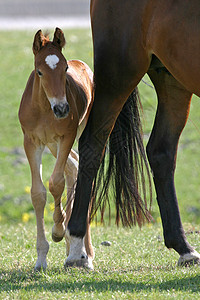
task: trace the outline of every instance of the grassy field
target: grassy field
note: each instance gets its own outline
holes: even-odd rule
[[[35,220],[34,213],[30,198],[30,171],[23,150],[23,139],[17,115],[20,100],[28,77],[33,68],[32,44],[34,32],[0,32],[1,47],[0,52],[0,173],[0,245],[1,249],[0,260],[0,299],[36,299],[81,298],[88,297],[98,299],[102,298],[107,299],[149,299],[162,298],[199,299],[200,267],[184,268],[177,268],[176,263],[178,255],[164,248],[159,213],[154,193],[153,198],[152,214],[156,222],[145,226],[141,232],[136,227],[130,230],[112,227],[94,227],[92,232],[96,251],[95,270],[92,274],[75,269],[64,271],[63,266],[65,251],[63,243],[59,244],[51,243],[51,248],[48,258],[49,270],[44,274],[34,274],[33,269],[36,256],[35,243]],[[199,121],[200,109],[198,98],[194,97],[192,102],[190,117],[180,140],[177,163],[176,178],[176,185],[182,219],[190,242],[200,251],[199,235],[200,217],[200,191],[199,187],[200,175],[200,125]],[[90,30],[66,30],[65,34],[67,42],[64,53],[67,59],[80,59],[86,62],[92,69],[92,46]],[[141,82],[139,87],[144,111],[144,130],[146,143],[151,130],[156,109],[156,97],[154,89]],[[47,188],[49,178],[53,169],[54,161],[50,154],[46,153],[43,158],[43,178]],[[52,223],[52,196],[48,194],[45,216],[49,241]],[[111,247],[105,247],[100,246],[101,241],[108,239],[113,243]],[[146,76],[144,80],[151,84]]]
[[[33,273],[33,266],[36,259],[35,242],[35,231],[32,225],[28,224],[26,226],[19,224],[18,226],[8,225],[1,226],[1,237],[0,241],[1,251],[0,257],[1,261],[0,268],[0,299],[112,299],[199,299],[200,295],[200,277],[199,266],[195,266],[188,268],[181,268],[176,266],[177,255],[174,251],[170,251],[165,248],[163,244],[161,228],[157,225],[152,227],[146,226],[141,231],[136,228],[133,230],[96,227],[92,228],[93,243],[95,248],[96,256],[94,264],[95,271],[91,272],[74,268],[65,271],[63,265],[65,258],[65,248],[64,241],[58,244],[50,243],[50,249],[48,257],[48,270],[44,273]],[[187,236],[189,241],[194,245],[199,244],[199,234],[192,231],[193,227],[187,226]],[[101,241],[109,240],[112,243],[110,247],[101,246]],[[47,235],[49,240],[51,239],[50,235],[51,229],[47,227]]]

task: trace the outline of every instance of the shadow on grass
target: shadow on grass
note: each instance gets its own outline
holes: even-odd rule
[[[109,278],[111,275],[96,272],[90,273],[76,269],[73,274],[72,268],[69,272],[63,272],[63,270],[56,269],[46,274],[42,272],[35,273],[31,270],[23,271],[8,271],[0,269],[0,292],[2,291],[7,292],[11,290],[14,291],[22,290],[29,291],[34,290],[38,292],[42,291],[53,292],[83,292],[95,292],[99,293],[108,291],[115,292],[119,291],[124,292],[139,292],[143,291],[150,292],[154,290],[160,291],[183,291],[193,293],[198,293],[200,288],[200,275],[189,276],[184,278],[179,279],[177,275],[174,279],[161,282],[156,282],[156,278],[151,275],[147,277],[141,278],[141,282],[137,275],[132,276],[124,273],[119,275],[117,271],[114,275],[114,279]]]

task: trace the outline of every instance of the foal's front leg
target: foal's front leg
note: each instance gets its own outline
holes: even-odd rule
[[[38,146],[34,145],[30,139],[25,135],[24,138],[24,146],[27,157],[30,165],[32,180],[31,196],[33,205],[35,210],[37,225],[37,252],[38,256],[37,261],[35,266],[35,270],[39,270],[42,268],[45,270],[47,266],[46,259],[47,254],[49,249],[49,244],[47,240],[45,235],[44,220],[44,209],[46,202],[46,190],[42,182],[42,171],[41,167],[42,167],[41,161],[42,153],[44,149],[44,146]]]
[[[49,189],[54,198],[55,204],[55,208],[53,217],[54,221],[54,225],[52,229],[52,239],[56,242],[57,242],[61,241],[64,236],[65,232],[65,226],[66,214],[62,206],[61,197],[65,186],[64,171],[67,159],[68,156],[73,143],[74,139],[67,138],[69,139],[67,140],[61,140],[59,144],[59,146],[57,150],[57,159],[54,170],[51,176],[49,183]]]

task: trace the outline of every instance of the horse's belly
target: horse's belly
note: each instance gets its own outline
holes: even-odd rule
[[[172,75],[188,90],[200,96],[200,19],[198,11],[200,11],[200,2],[198,5],[199,10],[195,9],[195,5],[191,6],[188,2],[187,6],[184,2],[180,2],[169,9],[166,1],[166,9],[162,13],[162,10],[156,13],[156,16],[150,27],[148,34],[148,46],[153,54],[155,54]]]

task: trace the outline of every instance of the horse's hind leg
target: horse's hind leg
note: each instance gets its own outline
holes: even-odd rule
[[[168,248],[172,248],[178,252],[180,256],[179,261],[180,265],[190,262],[200,262],[200,256],[190,245],[187,241],[185,236],[180,217],[174,184],[174,175],[176,160],[177,149],[179,138],[187,120],[190,106],[191,97],[191,93],[185,90],[167,71],[164,67],[158,70],[150,70],[148,73],[156,89],[158,100],[158,105],[157,112],[153,129],[147,148],[147,154],[153,173],[155,186],[157,195],[157,199],[161,215],[162,220],[165,244]]]
[[[104,23],[101,17],[105,16],[103,10],[99,11],[96,10],[95,17],[93,15],[93,29],[94,51],[94,66],[95,90],[94,101],[86,127],[79,140],[79,168],[75,198],[71,217],[68,224],[68,230],[71,238],[70,247],[74,249],[73,259],[69,256],[66,261],[66,266],[70,265],[74,263],[81,266],[88,267],[88,262],[87,257],[83,255],[82,248],[87,226],[87,222],[88,210],[90,202],[93,182],[99,168],[103,156],[106,143],[115,124],[115,122],[127,99],[142,77],[148,69],[150,60],[147,53],[142,49],[136,53],[134,58],[132,58],[134,39],[131,45],[129,39],[124,38],[124,31],[112,30],[112,25],[107,29],[105,25],[103,34],[100,26],[94,26],[96,21],[98,25],[100,18],[103,25]],[[105,21],[106,24],[113,24],[110,19]],[[112,39],[112,47],[110,42]]]
[[[128,86],[126,92],[120,89],[123,84],[118,85],[119,89],[116,94],[105,90],[105,88],[101,86],[101,90],[96,88],[94,104],[91,111],[87,125],[79,141],[79,153],[80,157],[79,162],[79,170],[74,204],[71,217],[68,224],[68,231],[70,235],[70,254],[65,262],[66,267],[74,264],[80,266],[86,267],[86,268],[90,267],[88,259],[83,250],[84,239],[87,227],[88,208],[90,203],[93,181],[97,173],[104,151],[106,142],[118,116],[131,90],[130,84]],[[112,78],[108,78],[107,81],[110,82]]]
[[[66,217],[65,226],[67,227],[68,222],[70,218],[75,194],[76,183],[78,171],[78,167],[79,157],[77,153],[72,149],[68,157],[68,158],[65,169],[66,180],[67,188],[67,200],[66,213]],[[88,211],[88,216],[86,232],[85,239],[85,246],[86,252],[90,260],[90,261],[94,259],[94,252],[91,240],[90,228],[89,219],[89,213]],[[65,237],[66,241],[66,248],[67,256],[69,255],[70,249],[70,244],[69,237],[66,233]],[[92,263],[90,263],[91,267],[92,269]]]

